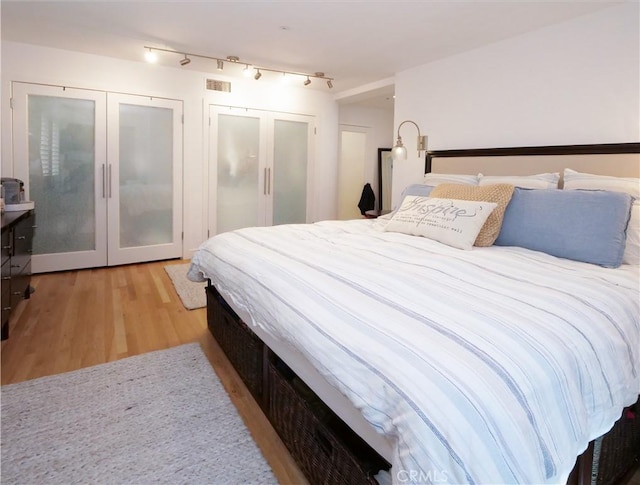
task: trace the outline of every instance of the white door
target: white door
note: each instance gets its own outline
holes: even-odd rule
[[[365,166],[368,129],[364,127],[346,126],[342,125],[340,131],[340,159],[338,177],[338,219],[343,220],[361,218],[362,214],[358,206],[365,181]]]
[[[32,268],[35,273],[103,266],[180,257],[182,252],[182,103],[177,101],[16,82],[13,86],[13,105],[14,176],[24,181],[26,198],[36,203],[36,227]]]
[[[245,227],[289,223],[304,223],[310,219],[311,207],[309,203],[311,191],[309,174],[312,169],[313,117],[308,116],[215,106],[211,105],[210,111],[209,156],[210,178],[209,226],[214,234]]]
[[[32,271],[39,272],[105,266],[107,262],[106,185],[106,94],[102,92],[14,82],[12,86],[13,107],[12,114],[14,161],[14,176],[25,182],[25,198],[35,202],[37,228],[35,232],[32,262]]]
[[[106,169],[106,189],[108,204],[108,261],[110,265],[175,258],[180,257],[182,250],[182,102],[174,100],[108,93],[108,163]]]

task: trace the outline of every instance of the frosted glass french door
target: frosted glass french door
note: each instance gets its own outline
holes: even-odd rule
[[[43,272],[107,265],[107,199],[102,195],[103,167],[106,162],[106,94],[102,92],[22,83],[12,83],[13,108],[12,117],[14,156],[14,176],[25,182],[25,198],[35,202],[37,228],[35,232],[32,262],[32,272]]]
[[[13,106],[14,176],[24,181],[26,198],[35,202],[37,223],[31,269],[37,273],[179,257],[181,253],[181,103],[131,96],[113,95],[97,91],[20,83],[12,83]]]
[[[309,178],[312,148],[313,118],[308,116],[211,106],[210,111],[209,157],[210,163],[210,186],[216,189],[210,191],[210,226],[215,234],[245,227],[289,223],[303,223],[309,220],[310,207],[308,203],[310,191]]]
[[[180,257],[182,253],[182,105],[180,101],[129,95],[108,93],[108,163],[105,167],[105,196],[108,202],[108,261],[110,265],[175,258]]]

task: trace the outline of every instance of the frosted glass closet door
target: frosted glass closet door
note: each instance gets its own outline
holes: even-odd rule
[[[182,145],[182,103],[178,101],[145,97],[108,94],[109,137],[107,177],[109,233],[108,264],[120,264],[180,257],[182,252],[181,236],[182,232],[182,165],[181,161]]]
[[[308,120],[300,121],[275,119],[273,125],[273,163],[272,220],[273,224],[302,223],[307,222],[307,205],[309,150],[311,124]]]
[[[34,238],[34,254],[32,258],[32,271],[36,273],[106,265],[106,196],[104,189],[106,146],[106,95],[100,92],[15,82],[12,86],[14,106],[13,115],[13,131],[16,163],[14,176],[25,182],[25,197],[35,202],[37,225]]]
[[[216,234],[245,227],[264,225],[265,223],[261,198],[260,185],[264,186],[262,192],[266,193],[266,181],[260,165],[261,155],[261,121],[259,117],[243,114],[233,114],[216,108],[213,112],[212,134],[214,134],[212,148],[215,171],[215,177],[212,186],[216,187],[215,202],[215,220],[213,225]]]
[[[289,223],[307,223],[309,210],[309,179],[312,147],[313,117],[308,116],[215,106],[211,105],[210,110],[209,155],[210,171],[209,187],[216,189],[210,191],[210,235],[247,227]]]

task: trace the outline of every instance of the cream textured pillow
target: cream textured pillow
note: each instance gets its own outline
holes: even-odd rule
[[[501,228],[505,210],[513,194],[514,186],[509,184],[499,184],[483,186],[473,186],[458,184],[440,184],[430,194],[431,197],[436,197],[463,200],[472,201],[482,201],[495,203],[496,207],[486,221],[475,241],[474,245],[484,247],[493,245],[499,234]]]
[[[426,237],[457,248],[467,250],[471,249],[480,231],[497,204],[489,202],[466,201],[418,196],[406,196],[399,208],[385,227],[384,231],[389,231]]]

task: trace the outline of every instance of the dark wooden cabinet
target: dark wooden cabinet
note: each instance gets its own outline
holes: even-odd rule
[[[12,311],[22,300],[30,298],[31,260],[35,222],[35,210],[15,212],[8,212],[2,215],[2,289],[2,303],[1,310],[2,322],[1,339],[6,339],[9,335],[9,319]]]

